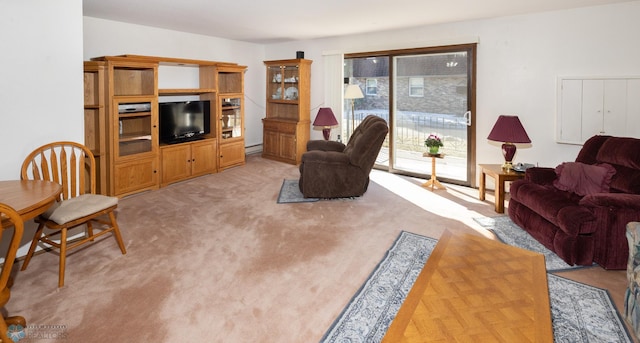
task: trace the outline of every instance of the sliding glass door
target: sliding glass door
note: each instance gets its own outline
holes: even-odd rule
[[[376,162],[376,167],[399,173],[427,178],[431,172],[431,158],[422,155],[428,150],[423,141],[430,135],[437,135],[445,143],[441,149],[442,157],[436,159],[437,176],[441,180],[464,185],[473,185],[473,175],[475,175],[474,117],[475,82],[474,77],[475,45],[469,45],[407,50],[345,56],[345,80],[351,85],[357,84],[361,88],[363,97],[351,100],[345,98],[345,120],[355,119],[355,125],[367,115],[372,114],[385,118],[390,126],[389,136]],[[348,138],[350,132],[342,132]]]

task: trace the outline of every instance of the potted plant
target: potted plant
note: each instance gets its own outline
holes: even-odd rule
[[[434,134],[430,134],[427,138],[424,143],[429,149],[429,153],[432,154],[438,154],[439,152],[439,148],[443,146],[443,142],[442,142],[441,138]]]

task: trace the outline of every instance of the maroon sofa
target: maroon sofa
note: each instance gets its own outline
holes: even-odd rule
[[[625,234],[626,223],[633,221],[640,221],[640,139],[605,136],[593,136],[584,144],[575,161],[562,164],[555,168],[542,168],[538,167],[527,169],[524,179],[512,182],[510,189],[509,217],[541,243],[571,265],[590,265],[594,262],[606,269],[627,269],[628,247]]]

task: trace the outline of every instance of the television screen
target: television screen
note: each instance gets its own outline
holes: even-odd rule
[[[210,101],[204,100],[202,101],[188,101],[159,103],[159,110],[160,141],[164,143],[170,144],[199,139],[205,134],[210,133]]]

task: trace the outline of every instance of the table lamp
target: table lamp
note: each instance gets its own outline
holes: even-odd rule
[[[355,99],[364,98],[364,96],[359,86],[360,85],[348,85],[345,91],[344,98],[345,99],[350,99],[351,101],[351,110],[352,114],[351,119],[351,131],[352,133],[355,128],[355,112],[354,107]]]
[[[531,141],[527,134],[518,117],[514,115],[500,115],[497,120],[487,139],[492,141],[503,142],[502,147],[502,151],[505,161],[502,168],[506,170],[513,170],[512,161],[517,149],[513,143],[531,143]]]
[[[334,114],[330,107],[324,107],[319,109],[318,113],[313,123],[313,126],[318,126],[323,127],[322,132],[323,130],[323,135],[325,140],[329,140],[330,136],[331,126],[335,126],[339,124]]]

